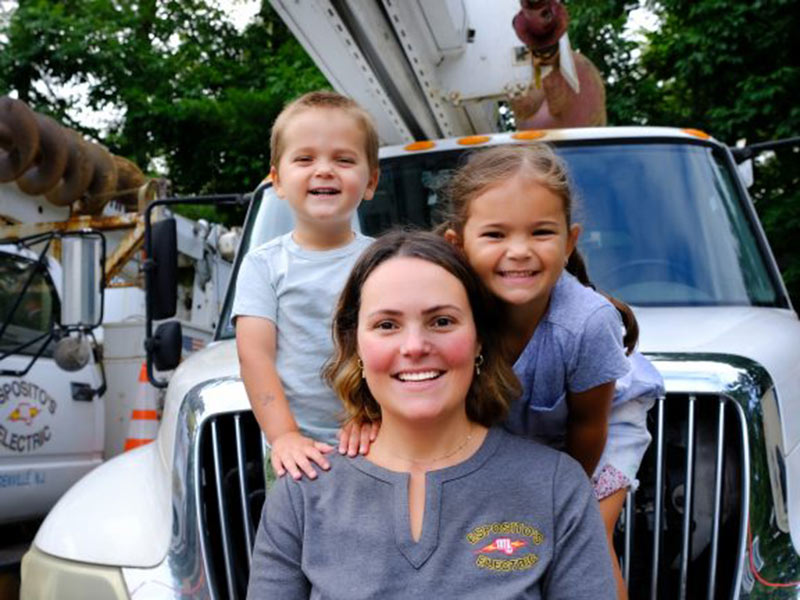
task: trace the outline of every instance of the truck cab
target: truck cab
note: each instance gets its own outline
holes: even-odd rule
[[[625,127],[509,133],[446,139],[381,149],[381,182],[373,200],[360,206],[357,227],[372,237],[395,225],[435,226],[441,217],[443,183],[468,151],[494,144],[551,143],[567,163],[579,199],[575,220],[584,226],[579,245],[597,287],[631,304],[641,327],[640,348],[663,375],[667,391],[648,416],[653,441],[640,470],[641,487],[628,497],[615,541],[632,598],[800,598],[800,516],[795,509],[800,492],[800,423],[792,409],[800,400],[800,326],[729,148],[696,130]],[[182,363],[170,381],[157,442],[120,456],[95,469],[68,492],[46,518],[22,564],[22,598],[90,597],[244,598],[254,535],[270,478],[267,447],[254,419],[240,378],[230,314],[238,268],[246,252],[292,228],[291,214],[266,181],[253,196],[214,342]]]
[[[0,524],[19,522],[42,516],[72,484],[102,461],[104,436],[102,406],[92,391],[102,384],[95,357],[91,356],[84,366],[74,371],[65,371],[55,365],[54,346],[49,336],[55,322],[61,319],[61,264],[49,258],[47,270],[36,269],[37,254],[11,246],[0,246],[0,323],[7,324],[0,340],[0,353],[18,350],[0,363],[4,372],[23,372],[34,356],[41,352],[40,356],[25,374],[18,377],[0,376],[0,413],[5,417],[0,424]],[[10,314],[30,275],[32,279],[19,300],[18,309]]]

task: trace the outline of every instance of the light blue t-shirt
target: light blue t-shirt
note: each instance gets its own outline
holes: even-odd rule
[[[622,342],[623,325],[619,313],[613,305],[601,295],[580,283],[575,277],[565,271],[554,286],[548,308],[529,341],[514,365],[514,370],[523,385],[523,395],[512,405],[506,427],[515,434],[526,436],[560,449],[564,448],[568,411],[566,393],[579,393],[624,376],[632,369]],[[615,403],[620,399],[615,394]]]
[[[250,251],[243,260],[239,271],[232,315],[237,316],[254,316],[268,319],[275,324],[277,332],[276,367],[292,412],[302,432],[317,440],[334,443],[342,414],[342,406],[332,389],[322,379],[321,370],[333,352],[331,321],[338,297],[353,266],[363,250],[373,241],[357,232],[353,241],[343,247],[322,251],[307,250],[299,246],[288,233]]]

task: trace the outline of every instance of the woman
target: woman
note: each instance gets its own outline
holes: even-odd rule
[[[565,455],[492,427],[505,416],[509,400],[520,388],[502,354],[493,324],[498,317],[492,300],[459,253],[435,234],[395,232],[378,239],[359,259],[344,288],[334,320],[336,355],[326,373],[352,418],[382,419],[381,429],[367,456],[353,458],[331,455],[331,469],[316,481],[282,478],[271,491],[264,508],[253,557],[248,598],[300,598],[615,598],[603,527],[588,482],[579,465]]]

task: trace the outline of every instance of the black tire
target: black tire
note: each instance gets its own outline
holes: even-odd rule
[[[117,168],[111,154],[103,147],[94,143],[87,143],[90,160],[94,167],[93,175],[85,196],[78,205],[77,212],[84,214],[99,214],[103,209],[106,203],[113,198],[113,194],[117,184]]]
[[[80,135],[73,130],[65,129],[68,141],[68,161],[60,183],[46,194],[47,200],[57,206],[68,206],[80,198],[88,188],[93,174],[94,169],[86,148],[86,143]]]
[[[24,102],[3,95],[0,99],[0,182],[9,182],[15,180],[30,166],[36,155],[39,145],[39,134],[34,113]]]
[[[31,195],[38,195],[46,193],[58,184],[66,167],[68,155],[68,145],[66,133],[62,127],[52,119],[37,113],[35,117],[39,134],[39,151],[31,166],[17,179],[17,184],[22,191]]]

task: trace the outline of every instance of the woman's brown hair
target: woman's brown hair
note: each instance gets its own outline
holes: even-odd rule
[[[365,250],[355,265],[342,291],[332,323],[335,348],[334,355],[324,369],[324,376],[336,392],[351,418],[359,422],[380,419],[380,408],[362,376],[358,362],[357,333],[362,288],[372,272],[381,264],[395,257],[412,257],[427,261],[441,267],[458,279],[464,287],[471,308],[483,359],[480,375],[474,376],[466,397],[466,413],[471,421],[487,426],[497,423],[507,415],[509,403],[521,393],[520,384],[504,357],[498,315],[503,315],[499,303],[486,288],[459,251],[441,237],[429,232],[402,230],[395,230],[383,235]]]
[[[449,204],[449,210],[444,223],[437,228],[437,233],[452,229],[461,239],[468,216],[471,201],[488,189],[505,181],[520,173],[535,180],[552,193],[561,199],[568,229],[572,226],[573,198],[566,165],[546,143],[534,143],[533,144],[503,145],[472,153],[465,164],[456,170],[447,187],[446,194]],[[567,261],[566,270],[573,275],[584,285],[598,291],[612,303],[620,314],[625,328],[623,343],[629,355],[633,351],[638,340],[639,330],[635,316],[627,304],[599,290],[594,285],[590,280],[585,262],[578,250],[574,249]]]

